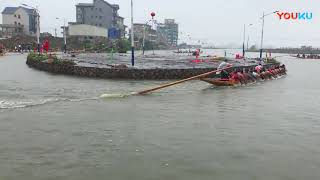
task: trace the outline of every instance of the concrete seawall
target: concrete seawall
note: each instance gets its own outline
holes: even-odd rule
[[[28,66],[39,70],[44,71],[55,74],[73,75],[76,76],[97,78],[114,79],[126,79],[145,80],[149,80],[172,79],[181,79],[190,77],[194,76],[211,71],[216,70],[216,68],[205,68],[183,69],[139,69],[129,68],[123,69],[109,68],[89,67],[85,67],[74,65],[66,64],[60,63],[62,64],[52,64],[45,62],[36,61],[29,58],[26,63]],[[229,69],[231,70],[237,68],[253,68],[253,66],[239,66]],[[268,64],[267,67],[273,64]]]

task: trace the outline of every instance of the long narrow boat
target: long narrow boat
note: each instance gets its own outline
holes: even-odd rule
[[[232,79],[228,79],[214,78],[200,78],[201,81],[206,82],[213,85],[218,86],[235,86],[240,85],[240,82]],[[270,77],[266,79],[264,79],[258,78],[257,81],[274,80],[272,79],[279,78],[287,75],[285,74],[287,73],[285,73],[280,75],[280,74],[275,77]]]

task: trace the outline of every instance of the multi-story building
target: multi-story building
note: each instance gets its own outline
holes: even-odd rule
[[[68,27],[65,27],[66,29],[66,35],[69,36],[74,36],[86,38],[91,39],[95,37],[103,37],[108,38],[108,29],[101,27],[84,24],[70,23],[69,23]],[[64,31],[64,27],[61,27],[63,29]]]
[[[145,38],[145,40],[148,41],[156,41],[157,34],[155,30],[149,25],[140,23],[135,23],[134,26],[134,35],[136,39],[143,39],[144,36]]]
[[[178,27],[179,27],[177,23],[176,24],[174,19],[165,19],[165,22],[163,23],[158,24],[157,28],[158,36],[159,38],[164,39],[165,39],[168,45],[175,47],[178,45],[178,39],[179,31]]]
[[[151,25],[140,23],[135,23],[133,27],[134,27],[134,35],[136,42],[137,43],[135,43],[137,47],[141,47],[142,45],[143,38],[145,38],[145,41],[154,42],[158,41],[157,40],[157,31],[153,29]]]
[[[113,4],[111,4],[103,0],[93,0],[93,3],[80,3],[76,5],[76,22],[79,24],[84,24],[101,27],[106,29],[113,30],[115,29],[119,31],[119,36],[124,37],[125,33],[125,29],[126,27],[123,23],[123,18],[118,15],[119,5]]]
[[[35,36],[37,28],[36,19],[37,15],[35,10],[34,9],[30,9],[23,7],[6,7],[2,12],[2,23],[0,26],[2,30],[2,33],[4,37],[11,37],[17,35],[24,35]]]

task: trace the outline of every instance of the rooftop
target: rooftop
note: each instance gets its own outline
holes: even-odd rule
[[[86,6],[86,7],[90,6],[94,6],[93,3],[80,3],[75,6]]]
[[[28,14],[32,14],[34,13],[34,9],[31,9],[19,6],[20,7],[6,7],[2,12],[2,14],[13,14],[20,8],[24,9]]]
[[[17,11],[18,7],[6,7],[2,12],[2,14],[13,14]]]
[[[111,4],[106,1],[102,0],[102,1],[111,7],[117,10],[121,9],[120,8],[118,4]],[[92,3],[79,3],[75,6],[91,7],[94,6],[94,2]]]

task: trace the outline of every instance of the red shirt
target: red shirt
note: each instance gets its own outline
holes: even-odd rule
[[[234,79],[236,81],[240,80],[239,79],[238,75],[236,75],[238,74],[234,72],[232,73],[231,74],[231,79]]]

